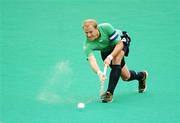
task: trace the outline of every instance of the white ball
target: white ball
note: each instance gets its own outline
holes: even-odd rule
[[[77,106],[80,110],[81,109],[85,108],[85,104],[81,102],[80,103],[79,102]]]

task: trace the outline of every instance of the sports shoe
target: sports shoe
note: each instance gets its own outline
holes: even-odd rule
[[[113,100],[113,95],[109,92],[108,91],[106,92],[101,96],[103,104],[104,103],[106,103],[114,101]]]
[[[147,71],[142,71],[144,72],[139,72],[143,74],[143,77],[139,82],[138,90],[140,94],[141,93],[145,92],[147,87],[146,82],[146,78],[147,80],[148,75]]]

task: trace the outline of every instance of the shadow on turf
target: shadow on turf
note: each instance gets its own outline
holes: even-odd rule
[[[118,93],[118,92],[115,93],[113,99],[113,103],[130,104],[133,103],[137,103],[143,100],[149,95],[148,92],[142,93],[125,91],[125,92]]]

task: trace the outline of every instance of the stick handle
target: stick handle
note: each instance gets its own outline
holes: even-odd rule
[[[104,81],[101,81],[100,85],[101,83],[100,88],[100,97],[104,92]],[[106,66],[105,64],[103,73],[106,77],[107,70],[108,66],[107,68],[107,64]]]
[[[106,75],[107,71],[107,65],[105,65],[104,68],[103,74]]]

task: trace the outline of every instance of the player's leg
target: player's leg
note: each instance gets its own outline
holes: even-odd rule
[[[117,54],[117,55],[112,61],[111,70],[110,74],[109,81],[108,89],[107,90],[112,94],[113,94],[116,86],[119,80],[121,73],[121,62],[124,56],[124,52],[122,50],[121,52]]]
[[[147,71],[137,72],[136,72],[133,70],[128,70],[128,68],[126,64],[122,67],[121,72],[121,76],[124,81],[129,82],[133,80],[138,80],[139,84],[138,89],[139,93],[143,93],[146,89],[146,79],[148,75]]]
[[[125,63],[124,57],[121,62],[122,66],[121,71],[121,76],[122,80],[126,81],[127,80],[129,79],[131,75],[129,70],[126,64]]]
[[[104,93],[102,98],[104,99],[101,101],[106,102],[111,102],[112,100],[113,94],[115,89],[120,77],[121,73],[121,61],[124,55],[124,54],[123,50],[121,53],[120,51],[112,61],[111,66],[110,64],[111,70],[109,77],[109,81],[107,90],[105,94]]]
[[[121,72],[121,76],[123,80],[128,81],[134,80],[138,80],[139,84],[139,93],[141,93],[145,91],[146,87],[146,80],[148,73],[145,71],[136,73],[134,70],[128,70],[128,69],[127,65],[123,65],[125,66],[122,66]],[[122,32],[123,34],[121,38],[125,38],[126,39],[124,43],[123,41],[124,45],[123,51],[125,52],[125,56],[128,56],[129,52],[129,50],[131,39],[127,32],[125,31]],[[123,64],[121,65],[125,64],[125,60],[123,59],[121,64]]]

